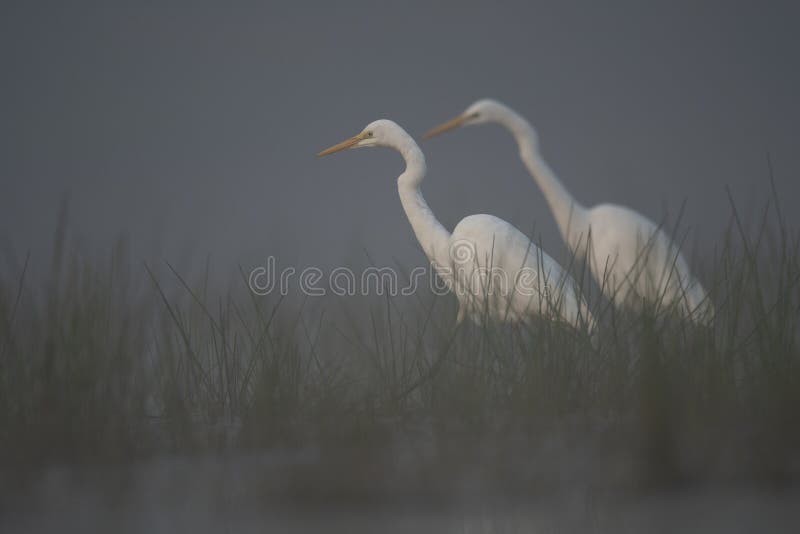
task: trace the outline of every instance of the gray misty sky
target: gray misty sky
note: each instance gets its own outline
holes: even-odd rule
[[[136,253],[174,258],[190,251],[225,269],[275,253],[283,264],[330,266],[369,253],[377,263],[424,264],[397,197],[395,178],[402,170],[401,158],[387,149],[360,150],[323,159],[313,157],[318,150],[354,134],[375,118],[392,118],[418,138],[428,127],[455,114],[479,97],[500,98],[530,119],[539,131],[545,157],[574,195],[587,204],[610,201],[627,204],[656,220],[687,202],[683,221],[698,231],[700,242],[713,244],[728,221],[727,184],[746,213],[768,198],[767,151],[772,154],[778,187],[792,225],[797,226],[800,214],[788,210],[800,193],[800,103],[800,49],[797,30],[800,11],[793,2],[597,2],[454,3],[336,2],[325,6],[263,2],[191,2],[191,8],[168,2],[143,2],[115,8],[109,3],[3,1],[0,11],[0,234],[21,255],[30,248],[36,258],[46,257],[53,236],[60,194],[70,192],[72,232],[89,252],[100,254],[121,231],[127,231]],[[562,248],[543,198],[521,166],[511,139],[496,126],[470,129],[422,143],[430,168],[423,192],[437,216],[449,229],[469,213],[491,213],[514,223],[558,256]]]

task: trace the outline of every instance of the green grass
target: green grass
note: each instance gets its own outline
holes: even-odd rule
[[[204,278],[188,281],[170,266],[144,266],[129,257],[123,240],[103,260],[88,260],[70,249],[63,224],[56,233],[51,272],[44,283],[31,279],[29,261],[0,282],[0,466],[5,473],[23,477],[52,465],[117,466],[164,454],[244,453],[312,449],[320,451],[317,464],[287,473],[285,490],[305,495],[362,492],[399,478],[409,488],[447,489],[477,467],[487,487],[511,491],[544,488],[575,468],[573,454],[588,458],[581,474],[600,484],[647,488],[712,481],[779,484],[798,482],[800,454],[800,235],[786,226],[779,211],[766,207],[758,224],[747,230],[734,209],[729,230],[712,251],[702,257],[700,275],[717,306],[714,328],[697,327],[655,305],[635,313],[615,311],[603,300],[591,297],[599,328],[595,343],[560,324],[542,320],[529,326],[467,325],[454,330],[455,298],[423,293],[407,298],[308,299],[303,302],[249,293],[244,275],[238,288],[220,295]]]

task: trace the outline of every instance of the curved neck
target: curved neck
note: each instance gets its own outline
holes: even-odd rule
[[[420,190],[420,185],[426,175],[426,165],[424,155],[410,137],[407,141],[396,147],[403,157],[406,164],[406,170],[397,178],[399,195],[403,208],[416,236],[426,255],[440,276],[447,281],[446,269],[450,267],[449,248],[449,242],[450,234],[438,220],[427,204]]]
[[[586,224],[586,210],[570,193],[560,181],[541,155],[536,134],[532,127],[524,118],[510,110],[502,119],[500,123],[510,131],[518,145],[520,157],[528,171],[542,192],[553,214],[563,238],[571,245],[570,236],[587,231]]]

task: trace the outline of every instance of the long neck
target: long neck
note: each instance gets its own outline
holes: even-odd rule
[[[401,202],[408,219],[420,244],[429,260],[440,275],[446,279],[445,270],[450,267],[449,250],[449,242],[450,234],[437,219],[423,197],[420,189],[420,185],[426,175],[426,165],[424,156],[416,144],[410,139],[398,148],[406,163],[406,169],[398,178],[398,189]]]
[[[524,118],[509,110],[501,122],[512,134],[518,145],[520,157],[528,171],[542,192],[553,214],[562,236],[568,244],[573,245],[573,241],[577,234],[588,232],[586,210],[570,193],[560,181],[541,155],[536,134],[532,127]]]

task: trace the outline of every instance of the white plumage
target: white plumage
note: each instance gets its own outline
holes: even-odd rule
[[[431,137],[460,126],[493,122],[502,125],[511,133],[518,145],[520,157],[544,195],[564,240],[575,255],[588,261],[590,271],[605,295],[619,307],[637,308],[643,303],[673,306],[685,316],[698,323],[710,324],[714,314],[713,306],[703,286],[693,275],[679,248],[661,228],[642,215],[626,207],[613,204],[602,204],[587,209],[574,199],[542,157],[538,145],[538,138],[532,126],[521,116],[506,106],[494,100],[478,100],[462,114],[430,131],[425,137]]]
[[[371,146],[383,146],[397,150],[405,160],[406,168],[397,180],[399,194],[403,208],[419,242],[432,265],[459,300],[458,323],[466,318],[479,324],[484,318],[505,322],[524,322],[535,316],[554,317],[577,327],[585,324],[591,329],[595,323],[573,280],[559,264],[536,246],[521,232],[509,223],[491,215],[480,214],[465,217],[451,233],[438,221],[423,197],[420,186],[426,174],[425,158],[418,145],[400,126],[390,120],[378,120],[368,125],[360,134],[319,153],[321,157],[345,149]]]

